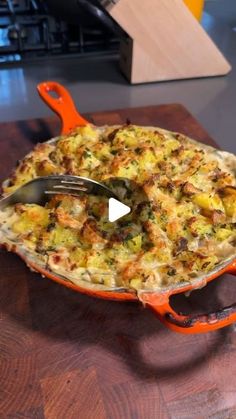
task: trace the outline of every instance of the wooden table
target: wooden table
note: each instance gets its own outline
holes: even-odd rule
[[[198,335],[181,335],[167,330],[151,312],[137,303],[122,303],[98,300],[74,292],[31,272],[17,256],[1,250],[0,257],[0,418],[65,419],[187,419],[198,418],[231,419],[236,418],[236,327],[232,326],[213,333]],[[85,117],[100,125],[125,122],[127,117],[134,123],[159,126],[183,132],[207,143],[213,143],[209,136],[191,115],[181,105],[166,105],[91,114]],[[0,179],[7,177],[16,160],[22,157],[39,141],[45,140],[59,133],[59,122],[55,119],[39,119],[37,120],[0,124]],[[195,291],[188,300],[179,296],[172,301],[174,305],[190,311],[201,312],[235,302],[236,283],[231,276],[214,281],[201,291]]]

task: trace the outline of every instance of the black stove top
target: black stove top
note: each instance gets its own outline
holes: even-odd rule
[[[89,17],[89,10],[84,13],[80,14],[80,9],[76,10],[72,22],[69,17],[51,13],[50,6],[50,2],[38,0],[0,0],[0,63],[15,63],[20,61],[51,57],[78,55],[113,53],[118,52],[119,46],[119,36],[111,31],[111,27],[106,27],[99,18],[95,19],[94,16]],[[86,4],[86,0],[82,1]]]

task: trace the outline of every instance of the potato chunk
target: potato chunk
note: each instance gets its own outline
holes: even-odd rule
[[[126,244],[129,249],[133,252],[136,253],[140,251],[142,246],[142,235],[140,234],[126,241]]]
[[[221,189],[221,194],[223,203],[225,210],[227,216],[231,217],[236,218],[236,188],[234,187],[227,187],[222,190]]]
[[[199,206],[200,208],[208,210],[220,210],[224,212],[224,207],[222,201],[219,196],[219,195],[216,194],[203,192],[198,194],[193,197],[193,202]]]
[[[35,233],[46,226],[49,222],[49,210],[36,204],[32,204],[22,205],[21,204],[16,206],[16,211],[20,213],[20,218],[13,224],[12,228],[15,233],[29,233],[31,230]]]

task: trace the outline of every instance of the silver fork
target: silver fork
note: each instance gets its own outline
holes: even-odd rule
[[[6,206],[18,203],[34,203],[43,205],[49,200],[51,196],[58,194],[78,196],[82,193],[96,195],[104,195],[110,198],[120,199],[112,192],[112,190],[100,183],[91,179],[83,177],[66,175],[52,175],[54,176],[39,177],[32,180],[18,188],[16,191],[0,200],[0,210],[3,210]]]

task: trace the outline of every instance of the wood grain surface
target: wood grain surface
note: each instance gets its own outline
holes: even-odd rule
[[[105,301],[78,294],[30,271],[17,256],[0,250],[0,419],[30,418],[35,419],[181,419],[236,419],[236,327],[232,326],[218,331],[201,335],[182,335],[167,330],[150,311],[138,303],[129,303]],[[127,118],[132,122],[147,125],[155,125],[182,132],[206,143],[212,143],[210,137],[191,115],[181,105],[165,105],[90,114],[85,117],[99,125],[125,122]],[[9,174],[17,159],[21,158],[39,142],[59,134],[59,121],[55,118],[0,124],[0,181]],[[214,281],[202,290],[194,291],[189,298],[177,296],[172,299],[173,306],[187,312],[204,312],[235,302],[236,282],[232,276],[224,276]]]
[[[192,78],[226,74],[230,71],[231,67],[203,28],[187,8],[183,1],[163,0],[158,0],[158,5],[156,0],[101,0],[107,11],[118,24],[129,36],[129,40],[127,44],[127,49],[123,47],[121,54],[121,67],[125,74],[132,83],[142,83],[153,81],[157,81]],[[198,0],[194,0],[193,3],[199,3]],[[133,41],[133,45],[129,44]]]

